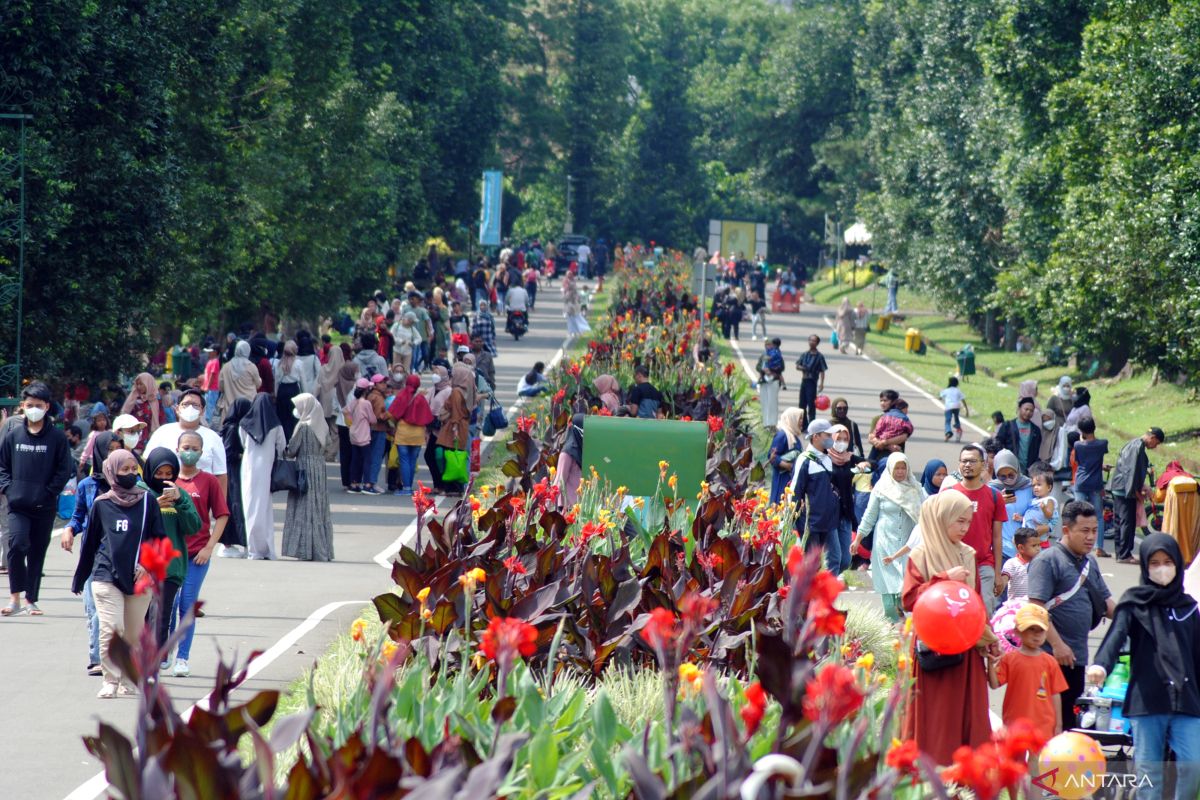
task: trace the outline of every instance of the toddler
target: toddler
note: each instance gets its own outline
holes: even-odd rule
[[[1062,731],[1062,708],[1058,695],[1069,688],[1055,657],[1041,649],[1046,640],[1050,617],[1044,607],[1027,603],[1016,612],[1016,626],[1022,641],[1020,650],[1007,653],[1000,658],[988,657],[989,686],[994,689],[1003,685],[1007,687],[1002,705],[1002,719],[1007,726],[1021,717],[1031,721],[1048,740]]]
[[[1006,560],[1003,565],[1001,575],[997,576],[994,592],[997,597],[1001,596],[1007,588],[1009,600],[1024,600],[1028,597],[1027,574],[1029,564],[1041,550],[1038,533],[1030,528],[1021,527],[1014,534],[1013,539],[1016,550],[1016,555]]]
[[[1031,478],[1034,501],[1028,508],[1024,515],[1014,514],[1013,519],[1024,527],[1036,531],[1042,550],[1050,546],[1051,533],[1057,530],[1057,526],[1060,518],[1057,500],[1051,495],[1053,476],[1050,472],[1039,472],[1032,473]]]

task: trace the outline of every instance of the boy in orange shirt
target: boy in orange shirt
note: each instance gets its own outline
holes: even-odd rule
[[[1052,655],[1041,650],[1049,627],[1049,616],[1045,608],[1032,604],[1025,604],[1016,613],[1016,624],[1022,643],[1020,651],[1010,652],[999,658],[989,658],[988,668],[989,684],[994,690],[1002,685],[1007,686],[1002,708],[1002,721],[1007,725],[1020,718],[1028,719],[1049,739],[1062,731],[1062,716],[1061,703],[1057,696],[1069,687],[1057,662]]]

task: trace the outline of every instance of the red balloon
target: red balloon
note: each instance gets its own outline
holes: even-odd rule
[[[815,408],[821,411],[825,411],[829,409],[831,405],[831,399],[826,395],[818,395],[814,402]]]
[[[954,581],[940,581],[927,588],[917,601],[913,611],[913,625],[919,639],[936,652],[947,655],[963,653],[978,643],[987,622],[987,613],[983,601],[975,590],[960,582]]]

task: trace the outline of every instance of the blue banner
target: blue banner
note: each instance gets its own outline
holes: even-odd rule
[[[481,245],[488,246],[499,246],[501,242],[501,211],[502,189],[502,172],[494,170],[483,171],[479,240]]]

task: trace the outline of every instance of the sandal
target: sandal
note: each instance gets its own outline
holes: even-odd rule
[[[44,612],[34,603],[27,603],[24,608],[24,612],[32,616],[43,616]]]
[[[21,610],[18,604],[13,602],[3,608],[0,608],[0,615],[5,616],[17,616],[21,614]]]

